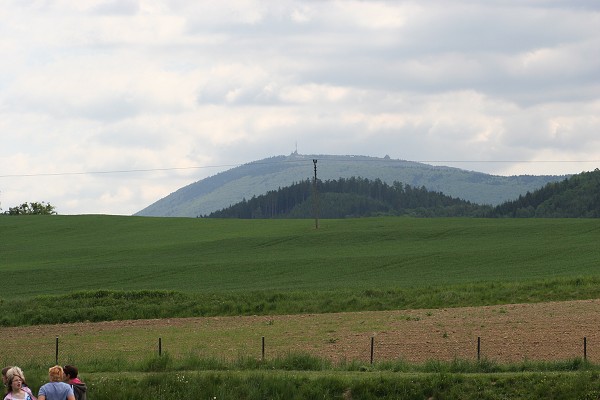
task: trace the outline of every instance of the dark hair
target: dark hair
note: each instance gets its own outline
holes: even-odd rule
[[[12,382],[16,376],[17,377],[21,379],[23,388],[24,387],[28,386],[27,385],[23,371],[17,366],[15,366],[8,369],[5,374],[7,379],[6,385],[7,387],[7,394],[12,391]]]
[[[8,379],[6,387],[6,394],[12,393],[12,384],[14,380],[14,378],[18,378],[20,379],[22,383],[22,387],[26,387],[27,386],[25,380],[24,382],[24,378],[19,374],[14,374]]]
[[[2,369],[2,374],[3,378],[8,378],[7,375],[7,371],[11,368],[10,366]],[[5,385],[3,379],[3,385],[7,390],[6,394],[10,393],[8,391],[9,385],[8,387],[8,382],[7,380]]]
[[[69,375],[70,380],[71,379],[73,379],[77,378],[78,374],[78,370],[75,366],[71,365],[65,365],[63,369],[65,375]]]

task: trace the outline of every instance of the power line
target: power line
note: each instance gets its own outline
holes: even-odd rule
[[[134,169],[95,171],[64,172],[46,173],[32,173],[10,174],[0,175],[0,178],[42,177],[59,176],[94,175],[121,174],[148,172],[158,172],[184,170],[236,167],[244,165],[264,165],[286,163],[310,163],[311,159],[298,159],[294,160],[284,160],[255,162],[234,164],[229,164],[198,166],[158,168]],[[406,160],[392,159],[364,158],[348,156],[350,157],[330,158],[325,158],[325,160],[333,162],[346,162],[350,161],[361,162],[403,162],[426,163],[450,163],[455,164],[466,163],[490,164],[495,163],[528,163],[532,164],[551,163],[600,163],[600,160]]]
[[[25,174],[14,174],[0,175],[0,178],[19,177],[31,177],[54,176],[88,175],[101,174],[121,174],[126,173],[149,172],[171,171],[178,170],[203,169],[211,168],[232,167],[236,167],[243,164],[232,164],[230,165],[208,166],[175,167],[165,168],[132,169],[124,170],[94,171],[76,172],[39,173]]]
[[[426,163],[488,163],[600,163],[600,160],[419,160],[413,162]]]

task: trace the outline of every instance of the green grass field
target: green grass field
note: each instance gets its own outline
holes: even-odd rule
[[[123,217],[111,216],[0,217],[0,269],[4,290],[0,291],[0,325],[7,326],[135,318],[159,318],[200,315],[272,314],[445,307],[591,298],[600,298],[600,245],[600,221],[588,219],[431,219],[389,218],[322,220],[317,231],[311,220],[227,220]],[[598,366],[576,360],[546,364],[502,366],[476,362],[431,363],[420,366],[399,361],[373,366],[352,362],[339,370],[320,364],[324,361],[301,355],[271,360],[264,365],[252,357],[230,362],[223,359],[150,357],[151,349],[132,359],[89,360],[76,351],[68,359],[82,367],[94,399],[161,398],[262,399],[266,398],[381,399],[502,399],[506,398],[591,399],[600,396]],[[47,365],[53,356],[53,333],[42,327],[31,327],[37,333],[0,352],[2,363],[24,365],[35,390],[44,382]],[[155,343],[154,331],[131,336],[117,330],[102,333],[131,341]],[[93,339],[74,332],[61,336],[61,343],[72,341],[94,352]],[[32,347],[48,349],[39,354],[28,353]],[[120,348],[124,358],[128,347]],[[10,336],[13,328],[3,328]]]
[[[523,282],[582,276],[600,276],[598,265],[600,258],[600,221],[589,219],[429,219],[393,218],[322,220],[317,231],[310,220],[230,220],[151,218],[103,216],[0,217],[0,271],[4,281],[23,282],[18,291],[3,290],[0,295],[4,299],[21,298],[86,290],[173,290],[186,293],[213,293],[259,291],[317,291],[414,288],[441,285],[453,285],[483,282]]]
[[[312,220],[262,220],[151,218],[95,215],[91,216],[40,216],[0,217],[0,253],[2,257],[0,272],[4,282],[19,282],[18,290],[2,290],[0,297],[0,325],[7,326],[85,321],[196,316],[315,313],[348,311],[451,307],[596,298],[600,296],[600,271],[597,267],[600,254],[600,223],[593,219],[490,219],[456,218],[441,219],[385,218],[322,220],[319,229],[315,229]]]

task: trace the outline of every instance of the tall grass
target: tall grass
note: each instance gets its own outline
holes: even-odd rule
[[[572,360],[561,363],[521,363],[501,365],[486,361],[474,362],[457,360],[450,362],[429,362],[421,364],[409,364],[401,361],[360,365],[351,364],[335,366],[311,356],[299,354],[290,354],[279,359],[249,362],[245,359],[228,362],[220,360],[197,360],[191,364],[205,368],[187,369],[190,365],[179,364],[168,356],[150,358],[141,363],[115,366],[110,360],[105,360],[98,373],[85,363],[79,365],[83,378],[89,386],[89,396],[95,399],[168,398],[211,399],[419,399],[427,398],[446,399],[595,399],[599,396],[600,367],[580,360]],[[36,390],[44,381],[44,366],[26,365],[25,369],[31,386]]]
[[[261,315],[274,315],[308,313],[326,313],[356,311],[376,311],[406,309],[431,309],[440,308],[587,299],[600,297],[600,277],[559,278],[521,282],[487,282],[451,285],[427,286],[411,288],[321,291],[268,291],[205,293],[188,293],[173,291],[155,291],[151,290],[131,291],[100,290],[75,292],[62,295],[48,295],[29,298],[0,299],[0,326],[14,326],[82,322],[89,321],[94,322],[115,320],[210,316]]]
[[[355,359],[347,362],[333,363],[327,359],[299,351],[292,351],[279,356],[263,359],[240,355],[237,359],[229,359],[190,354],[186,357],[172,357],[167,353],[130,360],[117,357],[80,357],[75,360],[61,360],[65,364],[76,363],[80,370],[88,374],[128,372],[137,373],[202,371],[308,371],[335,372],[367,372],[418,373],[438,373],[489,374],[531,372],[579,372],[583,371],[600,373],[600,365],[578,358],[552,361],[526,360],[517,362],[501,363],[484,358],[480,360],[455,359],[450,361],[433,359],[420,363],[406,361],[402,359],[369,362]],[[47,369],[47,364],[39,361],[29,361],[18,364],[29,372],[33,371],[35,376],[43,376]],[[9,365],[8,360],[0,360]]]
[[[598,387],[600,381],[598,373],[529,373],[525,375],[500,375],[430,374],[411,375],[397,374],[326,375],[310,375],[298,373],[266,373],[262,372],[242,373],[212,373],[155,374],[141,377],[119,376],[94,377],[88,381],[91,394],[95,400],[147,398],[168,399],[172,398],[218,400],[240,399],[249,400],[280,399],[354,399],[358,400],[383,399],[452,399],[471,400],[532,399],[597,399],[600,394]]]

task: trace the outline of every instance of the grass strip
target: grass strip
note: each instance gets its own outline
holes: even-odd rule
[[[260,315],[278,315],[312,313],[328,313],[362,311],[380,311],[406,309],[427,309],[508,304],[591,299],[600,297],[600,277],[594,276],[548,279],[526,282],[488,282],[454,285],[434,286],[400,289],[382,289],[319,291],[277,291],[231,292],[192,294],[173,291],[148,290],[132,291],[101,290],[93,291],[82,291],[60,295],[47,295],[30,298],[0,299],[0,326],[15,326],[138,319],[215,316]]]
[[[247,400],[280,399],[447,399],[479,400],[522,399],[597,399],[600,395],[600,374],[596,371],[560,372],[492,373],[404,373],[382,372],[312,372],[290,371],[210,371],[204,372],[183,371],[171,372],[138,374],[122,373],[99,373],[86,375],[85,379],[89,387],[89,397],[99,400],[110,399],[154,398],[159,399],[177,398],[202,399],[243,399]],[[43,381],[36,381],[31,385],[35,390]]]

